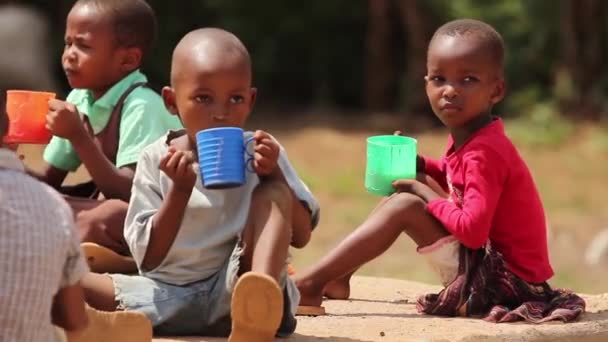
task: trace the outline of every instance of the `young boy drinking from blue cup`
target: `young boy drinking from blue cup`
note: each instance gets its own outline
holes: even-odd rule
[[[385,252],[404,232],[418,245],[418,252],[426,258],[445,288],[441,293],[420,297],[417,307],[420,312],[437,315],[483,317],[488,320],[502,322],[524,319],[533,323],[556,319],[567,321],[576,319],[584,310],[584,301],[576,295],[552,289],[546,282],[554,274],[549,261],[544,210],[531,174],[516,148],[505,134],[502,121],[491,114],[492,107],[504,98],[503,59],[503,39],[490,25],[474,20],[456,20],[437,29],[429,45],[427,59],[426,91],[433,111],[450,131],[446,155],[439,161],[419,157],[418,169],[432,178],[435,188],[415,179],[399,179],[392,184],[397,192],[384,200],[357,229],[317,264],[299,274],[296,282],[302,296],[301,305],[320,306],[323,295],[345,298],[349,296],[349,278],[356,269]],[[441,195],[444,191],[450,193],[447,198]]]
[[[138,163],[124,235],[139,269],[139,276],[89,274],[84,283],[88,304],[102,310],[136,310],[146,314],[159,334],[177,334],[230,335],[230,341],[271,341],[277,333],[284,336],[293,333],[295,326],[294,316],[299,300],[299,294],[293,282],[286,275],[288,246],[302,247],[308,242],[312,229],[317,223],[319,210],[317,202],[291,166],[284,151],[273,137],[264,131],[246,132],[245,139],[253,137],[254,143],[247,144],[248,152],[253,155],[253,173],[247,173],[243,186],[224,189],[208,189],[204,187],[196,165],[197,148],[196,133],[218,127],[243,127],[254,105],[257,90],[252,87],[251,63],[248,51],[238,38],[222,29],[197,29],[186,35],[174,49],[171,72],[171,86],[164,88],[162,94],[168,109],[182,120],[185,129],[171,132],[165,137],[145,149]]]

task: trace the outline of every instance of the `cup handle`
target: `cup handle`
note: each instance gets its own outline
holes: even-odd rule
[[[254,140],[254,137],[250,137],[245,140],[244,145],[244,149],[245,153],[248,157],[246,161],[246,170],[251,173],[255,173],[255,171],[253,167],[254,159],[254,155],[247,150],[247,148],[248,144]]]

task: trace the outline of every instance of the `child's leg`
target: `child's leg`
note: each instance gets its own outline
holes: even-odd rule
[[[328,283],[325,287],[323,293],[325,296],[331,299],[348,299],[350,295],[350,280],[352,276],[358,269],[358,268],[343,276]],[[423,173],[419,173],[417,176],[417,180],[427,185],[437,193],[446,198],[449,196],[433,178]],[[370,214],[370,216],[390,198],[389,196],[380,201],[378,205],[374,208]]]
[[[76,220],[76,224],[83,242],[92,242],[108,248],[121,255],[129,255],[130,253],[123,235],[124,223],[128,207],[128,203],[120,200],[108,200],[102,201],[69,197],[66,199],[75,213]]]
[[[342,277],[335,279],[331,281],[325,286],[323,291],[323,295],[331,299],[348,299],[350,295],[350,280],[359,268],[358,266],[356,269],[349,272]],[[376,212],[376,210],[386,203],[390,196],[388,197],[384,197],[376,206],[368,216],[368,218]]]
[[[243,233],[244,254],[241,259],[240,274],[250,271],[263,273],[272,277],[278,282],[282,271],[284,270],[292,233],[291,223],[292,215],[291,193],[287,185],[277,182],[267,182],[257,186],[253,193],[248,221]]]
[[[399,193],[390,197],[385,201],[371,214],[369,218],[318,263],[310,269],[300,274],[296,281],[302,295],[301,304],[315,306],[321,305],[323,290],[330,281],[343,277],[380,255],[390,247],[403,231],[407,233],[419,247],[430,245],[441,238],[450,235],[437,220],[425,210],[426,203],[418,196],[407,193]]]
[[[150,341],[152,338],[152,325],[150,320],[141,312],[118,309],[118,302],[115,298],[114,281],[108,274],[98,274],[90,272],[81,279],[81,286],[83,287],[86,301],[89,306],[86,308],[89,324],[83,331],[68,335],[68,340],[76,342],[93,341]],[[146,292],[147,289],[140,288],[136,290]]]
[[[232,330],[229,338],[229,342],[258,341],[272,341],[281,324],[284,310],[284,297],[283,290],[279,286],[282,274],[285,270],[288,250],[292,234],[292,208],[291,191],[286,184],[279,182],[264,182],[257,186],[253,193],[247,224],[243,232],[242,241],[244,249],[241,257],[239,270],[241,274],[234,288],[231,303]]]
[[[104,311],[117,311],[118,303],[115,298],[115,291],[112,278],[106,274],[99,274],[90,272],[84,276],[81,281],[81,285],[84,291],[85,301],[93,308]]]

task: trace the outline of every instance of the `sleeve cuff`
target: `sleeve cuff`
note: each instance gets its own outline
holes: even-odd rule
[[[131,153],[129,154],[117,156],[116,163],[115,167],[120,168],[124,166],[135,164],[138,162],[140,153]]]
[[[78,168],[80,166],[80,162],[78,163],[73,163],[73,162],[52,156],[46,153],[44,153],[43,158],[44,161],[54,167],[61,170],[68,172],[75,172]]]

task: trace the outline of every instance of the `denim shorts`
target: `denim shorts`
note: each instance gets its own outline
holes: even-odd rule
[[[231,329],[230,308],[232,291],[238,278],[240,258],[243,253],[242,248],[238,242],[230,257],[221,269],[209,278],[185,285],[173,285],[142,276],[134,276],[119,274],[110,275],[113,280],[115,291],[115,299],[119,304],[118,309],[141,312],[151,320],[155,333],[161,335],[186,335],[225,336],[229,335]],[[289,336],[295,331],[296,325],[295,315],[300,297],[296,285],[287,275],[286,266],[281,277],[280,285],[283,289],[284,297],[283,319],[276,335],[283,337]]]

